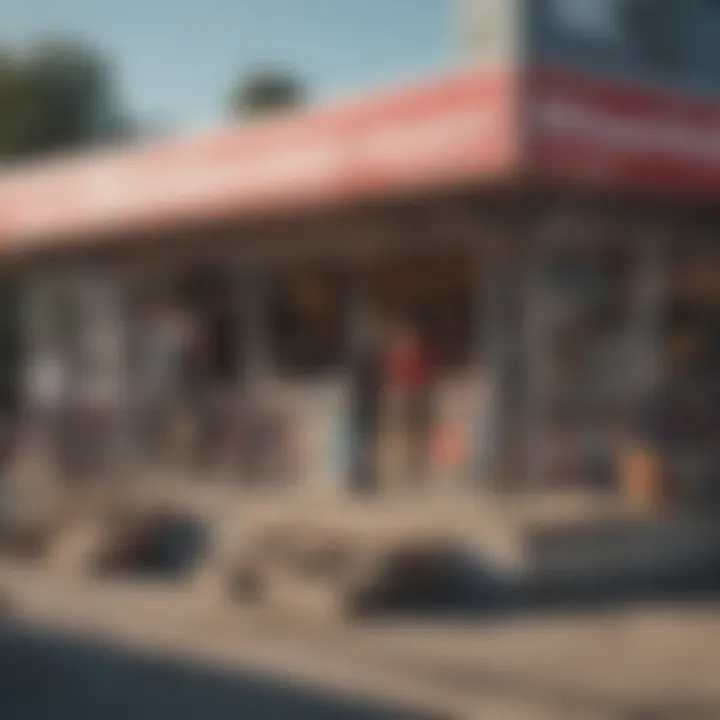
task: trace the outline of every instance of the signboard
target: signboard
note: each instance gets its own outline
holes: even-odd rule
[[[533,173],[541,178],[635,189],[699,195],[715,195],[720,193],[720,102],[682,98],[663,92],[639,88],[559,68],[543,68],[532,71],[529,84],[527,162]]]
[[[686,97],[720,98],[720,74],[716,71],[720,64],[720,3],[704,0],[536,0],[528,4],[529,58],[533,65],[561,67],[629,83],[639,87],[680,93]]]
[[[633,189],[714,195],[720,191],[720,55],[720,4],[699,0],[538,0],[528,5],[529,38],[526,110],[527,162],[532,173],[541,178],[575,183],[582,182]]]

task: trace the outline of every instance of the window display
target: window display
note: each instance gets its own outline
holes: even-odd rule
[[[341,273],[328,269],[300,271],[278,276],[271,286],[268,307],[269,324],[268,337],[271,360],[275,371],[281,376],[316,375],[341,369],[347,355],[347,344],[346,340],[349,309],[349,295],[346,282]]]
[[[711,242],[684,243],[673,258],[669,310],[664,330],[662,347],[665,378],[648,409],[645,428],[646,436],[662,459],[669,482],[673,485],[676,497],[691,501],[705,502],[720,499],[720,358],[720,250]]]
[[[538,456],[532,461],[541,463],[540,480],[543,484],[586,485],[602,488],[612,484],[615,452],[622,425],[627,414],[625,385],[629,328],[633,310],[633,257],[627,250],[608,245],[591,248],[566,248],[550,251],[541,267],[532,320],[536,337],[529,359],[535,379],[531,400],[534,416],[531,431]]]

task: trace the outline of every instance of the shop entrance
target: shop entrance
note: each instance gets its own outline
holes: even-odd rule
[[[347,474],[347,394],[346,390],[350,289],[348,270],[335,264],[318,262],[279,270],[269,274],[260,321],[262,353],[260,371],[264,378],[261,416],[258,420],[260,435],[256,443],[266,478],[311,487],[336,486]]]
[[[480,323],[477,314],[479,296],[477,262],[461,253],[441,257],[415,258],[399,257],[367,266],[361,272],[361,306],[355,329],[354,370],[352,380],[354,445],[353,480],[355,487],[366,491],[399,489],[410,492],[431,487],[439,482],[457,481],[468,473],[471,465],[472,429],[476,420],[474,408]]]

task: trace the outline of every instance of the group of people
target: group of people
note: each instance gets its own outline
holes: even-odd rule
[[[367,318],[359,325],[356,339],[352,411],[353,445],[352,482],[357,491],[365,493],[381,492],[396,484],[419,487],[426,481],[428,471],[430,439],[434,415],[433,404],[438,373],[438,357],[417,324],[405,321],[386,327],[372,318]]]
[[[232,404],[240,364],[237,354],[238,350],[232,343],[237,334],[236,318],[228,313],[214,312],[211,317],[185,312],[178,306],[168,305],[159,307],[147,327],[141,343],[142,349],[139,366],[142,380],[143,412],[147,420],[147,432],[152,448],[161,456],[175,454],[179,460],[183,455],[179,436],[184,436],[185,449],[193,459],[202,462],[209,461],[218,454],[228,423],[222,422]]]
[[[137,440],[158,460],[215,462],[231,429],[240,434],[240,418],[235,416],[242,369],[239,347],[232,346],[231,338],[238,336],[238,318],[212,312],[212,324],[206,315],[189,313],[181,306],[169,302],[161,304],[143,318],[136,336],[133,381],[134,412],[143,418]],[[356,327],[352,381],[352,453],[351,480],[356,491],[374,493],[387,489],[387,484],[422,485],[428,475],[431,432],[434,424],[434,403],[439,357],[418,323],[406,320],[386,324],[370,316]],[[41,430],[45,441],[56,440],[53,429],[59,424],[58,408],[66,404],[68,378],[64,375],[65,364],[51,354],[40,358],[34,375]]]

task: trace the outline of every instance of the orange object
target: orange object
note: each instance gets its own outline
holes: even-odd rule
[[[629,507],[643,511],[656,509],[663,503],[664,483],[662,464],[656,453],[647,448],[634,446],[624,451],[621,463],[621,476],[623,496]]]
[[[466,455],[466,438],[462,432],[453,428],[442,428],[435,433],[432,442],[432,455],[435,460],[446,466],[456,466],[460,464]]]

